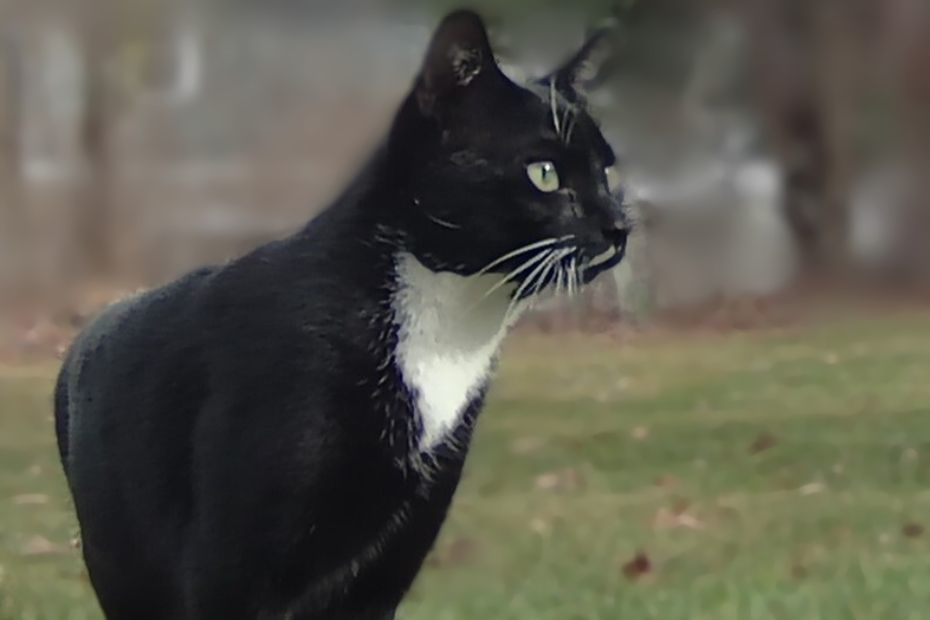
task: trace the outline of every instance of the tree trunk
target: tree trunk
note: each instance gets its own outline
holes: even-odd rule
[[[82,176],[77,199],[77,207],[79,262],[85,276],[104,278],[113,274],[113,235],[111,193],[112,170],[111,143],[111,130],[112,124],[109,85],[106,72],[108,40],[100,24],[92,24],[84,28],[81,34],[85,76],[84,98],[79,138],[82,160]]]
[[[16,36],[11,30],[0,31],[0,263],[7,265],[7,271],[0,280],[0,287],[16,284],[11,281],[20,278],[29,279],[25,271],[30,263],[27,254],[31,246],[28,240],[29,227],[28,214],[23,203],[22,184],[22,151],[21,147],[22,113],[22,83],[20,50]],[[6,297],[0,290],[0,297]]]
[[[823,275],[845,269],[847,261],[847,195],[851,164],[849,160],[847,98],[849,94],[849,75],[840,73],[847,59],[848,43],[837,19],[843,8],[830,0],[823,0],[826,4],[797,0],[744,0],[743,7],[753,49],[755,95],[784,174],[784,210],[795,238],[803,272],[807,275]]]

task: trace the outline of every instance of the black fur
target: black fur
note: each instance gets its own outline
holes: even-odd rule
[[[221,620],[287,618],[291,620],[387,620],[393,617],[439,531],[458,482],[485,387],[471,401],[458,427],[427,458],[415,449],[420,428],[413,393],[392,361],[399,334],[390,302],[397,285],[395,262],[400,252],[411,253],[431,270],[473,275],[498,257],[542,238],[568,236],[584,282],[620,260],[627,232],[616,224],[617,206],[607,189],[603,168],[613,164],[613,154],[594,123],[570,92],[555,93],[558,114],[574,123],[570,141],[552,126],[552,94],[511,84],[496,67],[481,20],[470,12],[455,12],[438,28],[422,69],[385,142],[344,194],[299,232],[222,266],[202,268],[168,285],[111,306],[80,335],[67,355],[56,389],[55,408],[59,447],[82,531],[83,551],[94,589],[108,620]],[[538,159],[556,162],[566,190],[545,195],[529,182],[525,165]],[[613,246],[619,250],[610,263],[585,268],[587,261]],[[495,265],[495,273],[509,273],[517,258]]]

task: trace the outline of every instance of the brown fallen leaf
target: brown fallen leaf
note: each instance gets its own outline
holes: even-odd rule
[[[20,548],[20,555],[27,556],[55,555],[68,553],[71,549],[66,545],[57,545],[42,536],[33,536]]]
[[[905,537],[913,539],[921,537],[925,532],[925,526],[915,522],[910,522],[902,525],[902,533]]]
[[[428,557],[426,561],[426,565],[434,568],[442,568],[460,566],[465,564],[472,558],[476,546],[473,540],[466,538],[457,538],[447,544],[435,549]]]
[[[511,450],[516,454],[528,454],[544,447],[549,441],[543,437],[526,437],[515,440],[511,445]]]
[[[461,565],[466,563],[473,555],[475,549],[475,545],[474,541],[468,538],[457,538],[451,542],[446,550],[445,559],[449,565]]]
[[[765,432],[766,433],[761,433],[751,445],[749,449],[750,454],[757,454],[774,447],[779,442],[773,434]]]
[[[544,520],[540,518],[536,518],[531,521],[529,525],[532,531],[539,535],[544,535],[549,532],[550,527],[548,523]]]
[[[679,497],[674,501],[672,508],[672,513],[677,516],[684,514],[691,506],[691,501],[683,497]]]
[[[650,520],[650,525],[655,528],[660,529],[672,529],[680,527],[684,527],[696,530],[703,529],[703,524],[697,519],[691,515],[684,513],[676,514],[665,508],[661,508]]]
[[[17,495],[12,498],[12,503],[15,505],[40,505],[47,504],[50,499],[48,495],[42,494],[20,494],[22,495]]]
[[[625,563],[622,568],[623,573],[630,581],[635,581],[650,573],[652,569],[652,564],[648,556],[642,550],[635,555],[633,559]]]
[[[535,481],[537,489],[555,491],[555,490],[566,491],[571,491],[577,489],[583,481],[580,475],[576,470],[570,468],[566,470],[555,472],[551,472],[538,476]]]
[[[658,477],[654,482],[655,486],[667,489],[671,489],[678,486],[679,481],[676,477],[669,474],[665,474]]]
[[[798,490],[800,494],[805,496],[818,494],[826,490],[826,485],[821,482],[814,482],[801,486]]]

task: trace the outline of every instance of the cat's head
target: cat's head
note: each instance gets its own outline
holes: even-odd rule
[[[413,88],[395,120],[388,143],[397,183],[407,191],[399,217],[410,250],[430,269],[468,275],[486,272],[509,274],[516,284],[525,284],[521,294],[531,294],[553,283],[586,283],[623,259],[628,231],[622,215],[620,193],[610,187],[611,169],[616,163],[613,151],[587,110],[584,88],[596,75],[609,41],[607,33],[599,31],[577,54],[547,77],[522,86],[508,79],[497,64],[482,20],[470,11],[456,11],[444,19],[434,35]]]

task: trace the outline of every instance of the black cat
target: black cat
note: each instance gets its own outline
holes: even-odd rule
[[[402,104],[385,141],[346,192],[302,230],[225,265],[200,269],[166,286],[113,305],[77,338],[63,366],[56,389],[56,425],[60,450],[82,532],[84,558],[98,598],[108,620],[385,620],[393,618],[439,531],[457,485],[500,342],[522,309],[545,288],[575,289],[622,260],[627,236],[605,173],[615,156],[585,108],[581,87],[591,76],[591,56],[601,48],[597,38],[553,76],[524,88],[511,82],[496,65],[482,20],[471,12],[457,11],[440,24],[410,94]]]

